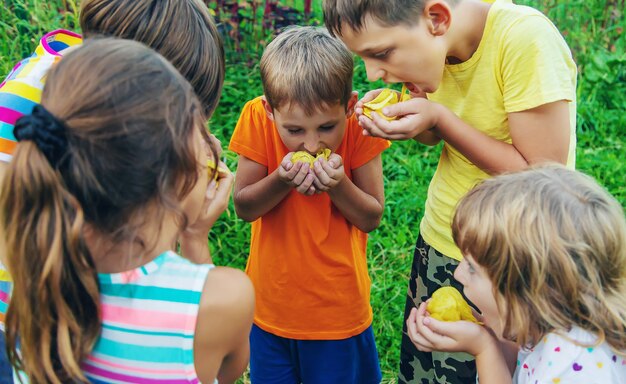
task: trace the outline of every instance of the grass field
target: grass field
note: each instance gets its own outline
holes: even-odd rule
[[[578,101],[578,131],[577,168],[595,177],[625,206],[626,202],[626,150],[625,146],[626,122],[626,50],[624,0],[523,0],[515,2],[531,5],[547,14],[561,30],[572,50],[579,68]],[[440,147],[427,147],[411,142],[400,142],[393,145],[383,156],[386,197],[386,205],[381,227],[371,234],[368,253],[372,284],[372,304],[375,314],[374,325],[385,383],[395,382],[404,300],[413,247],[422,214],[428,184],[437,164]],[[18,60],[30,54],[43,33],[61,27],[78,30],[76,5],[73,0],[2,0],[4,7],[0,16],[0,74],[6,74]],[[244,102],[262,93],[255,55],[244,62],[238,62],[234,53],[229,59],[224,93],[219,107],[210,122],[211,129],[226,145]],[[249,242],[249,225],[237,218],[231,205],[212,231],[210,238],[215,260],[218,264],[244,268]],[[361,92],[382,85],[367,83],[362,63],[357,61],[355,89]],[[233,153],[227,153],[229,163],[234,170],[236,158]],[[313,7],[319,20],[320,0],[316,0]],[[257,41],[246,41],[248,47],[258,46]]]

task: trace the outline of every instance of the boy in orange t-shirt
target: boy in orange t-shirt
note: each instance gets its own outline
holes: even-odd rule
[[[251,248],[246,271],[254,283],[256,292],[256,310],[251,337],[251,379],[253,383],[380,383],[381,375],[371,324],[370,285],[366,260],[367,233],[379,226],[384,204],[381,152],[390,146],[386,140],[364,136],[352,112],[358,97],[352,90],[353,56],[340,41],[331,37],[323,28],[295,27],[282,32],[266,49],[261,60],[261,73],[265,95],[248,102],[243,110],[228,147],[240,155],[236,176],[234,198],[237,215],[252,223]],[[304,151],[314,156],[325,149],[331,150],[329,157],[320,156],[311,164],[304,161],[291,162],[295,151]]]

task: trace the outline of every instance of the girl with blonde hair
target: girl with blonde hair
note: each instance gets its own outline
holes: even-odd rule
[[[429,316],[424,302],[407,319],[408,333],[416,347],[423,351],[463,351],[475,355],[481,384],[514,382],[521,383],[626,383],[626,223],[622,206],[591,178],[581,173],[558,166],[546,166],[488,179],[468,193],[458,205],[453,222],[453,234],[456,243],[463,252],[464,259],[455,271],[455,278],[463,284],[465,294],[481,311],[485,326],[467,322],[441,322]]]

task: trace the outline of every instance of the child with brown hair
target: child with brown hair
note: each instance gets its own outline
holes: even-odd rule
[[[367,270],[366,252],[367,234],[379,225],[384,204],[381,152],[390,145],[386,140],[363,136],[352,111],[358,97],[352,90],[353,58],[345,46],[322,29],[311,27],[294,27],[279,34],[266,48],[260,64],[264,95],[245,104],[230,143],[230,149],[240,154],[235,184],[234,201],[237,215],[253,224],[247,271],[255,286],[257,305],[251,337],[251,378],[253,383],[352,383],[356,384],[379,383],[381,375],[372,328],[373,313],[370,303],[370,280]]]
[[[424,303],[412,311],[407,323],[408,335],[421,351],[464,351],[475,355],[480,383],[510,383],[513,369],[513,383],[626,383],[626,221],[622,206],[590,177],[559,166],[550,166],[500,176],[484,181],[461,200],[455,214],[452,229],[455,241],[465,256],[455,271],[455,277],[463,286],[464,294],[481,310],[486,326],[465,322],[442,322],[430,317]],[[508,347],[497,340],[502,337],[522,349]],[[504,345],[509,353],[501,352]]]
[[[0,194],[0,226],[6,249],[6,261],[14,280],[6,321],[7,347],[12,365],[33,383],[102,382],[212,383],[217,377],[221,383],[234,382],[248,364],[248,339],[254,306],[253,287],[242,271],[205,264],[199,266],[176,254],[172,246],[183,231],[192,229],[206,237],[213,223],[227,206],[233,179],[230,173],[220,174],[217,188],[212,180],[215,170],[207,168],[207,160],[217,161],[219,156],[208,136],[203,108],[191,87],[169,62],[154,51],[136,42],[118,39],[93,39],[69,54],[49,71],[41,102],[32,113],[17,120],[14,131],[18,142]]]
[[[201,102],[202,110],[207,119],[211,116],[218,103],[222,91],[225,69],[223,47],[217,28],[205,5],[200,0],[85,0],[81,3],[80,22],[83,33],[86,38],[101,36],[113,36],[139,41],[151,47],[168,59],[190,83]],[[34,106],[39,103],[48,70],[61,59],[68,48],[75,47],[82,43],[81,36],[70,31],[58,30],[45,35],[32,56],[19,63],[0,86],[0,181],[17,141],[13,134],[13,125],[18,118],[31,112]],[[183,254],[193,254],[197,261],[212,262],[206,239],[187,232],[180,238]],[[0,263],[0,309],[6,305],[7,292],[10,288],[10,276]]]
[[[191,84],[201,102],[203,111],[208,119],[216,108],[222,88],[225,69],[223,47],[217,28],[204,3],[199,0],[82,0],[80,12],[80,24],[84,38],[107,36],[117,37],[139,41],[154,49],[170,61]],[[16,141],[12,134],[12,126],[19,117],[29,113],[40,100],[46,74],[50,67],[61,59],[68,48],[78,46],[82,41],[81,35],[65,30],[57,30],[44,35],[32,56],[20,62],[0,85],[0,171],[10,159]]]

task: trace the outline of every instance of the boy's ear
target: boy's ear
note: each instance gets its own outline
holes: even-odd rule
[[[435,36],[440,36],[446,33],[450,27],[452,11],[449,4],[445,1],[439,0],[432,0],[425,3],[424,13],[424,17],[427,21],[427,26],[431,34]]]
[[[352,116],[354,112],[355,106],[358,100],[358,94],[356,91],[352,91],[346,107],[346,117],[348,117],[348,118]]]
[[[267,116],[270,120],[274,121],[273,109],[268,102],[265,97],[266,96],[262,96],[261,100]]]

